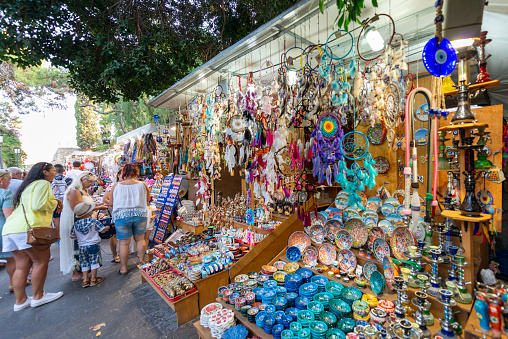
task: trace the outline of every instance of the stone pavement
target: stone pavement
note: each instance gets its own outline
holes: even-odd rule
[[[159,296],[149,284],[141,284],[141,278],[136,266],[138,261],[135,254],[129,257],[129,274],[125,276],[118,275],[119,264],[109,262],[112,258],[107,240],[103,240],[101,246],[104,266],[99,269],[99,275],[107,279],[100,285],[83,289],[80,282],[72,282],[69,275],[63,276],[59,269],[59,244],[52,245],[51,252],[54,258],[49,264],[48,276],[46,281],[45,290],[49,292],[64,291],[64,296],[56,301],[37,308],[27,308],[17,313],[13,312],[14,295],[8,292],[9,279],[4,267],[0,269],[0,338],[10,339],[27,338],[96,338],[97,333],[90,328],[103,322],[107,325],[100,329],[101,334],[98,338],[141,338],[145,339],[166,338],[178,338],[193,339],[198,338],[197,332],[192,325],[198,318],[178,328],[176,314]],[[33,293],[30,286],[26,289],[29,296]]]

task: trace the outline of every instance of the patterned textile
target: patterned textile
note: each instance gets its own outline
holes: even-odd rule
[[[102,260],[100,246],[101,245],[95,244],[96,245],[82,246],[79,247],[79,261],[82,271],[87,271],[91,269],[96,269],[102,266]]]

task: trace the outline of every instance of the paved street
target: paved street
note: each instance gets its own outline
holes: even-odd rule
[[[101,334],[99,338],[179,338],[192,339],[199,338],[191,322],[177,329],[176,314],[158,295],[148,284],[141,285],[141,279],[136,266],[135,254],[130,256],[129,265],[129,273],[126,277],[118,274],[119,264],[111,263],[110,250],[106,239],[102,244],[103,267],[99,269],[99,275],[107,278],[100,286],[83,289],[80,282],[72,282],[69,275],[64,277],[59,270],[59,244],[51,246],[54,259],[50,261],[45,290],[49,292],[64,291],[64,297],[54,302],[34,309],[28,308],[17,313],[13,312],[14,295],[8,292],[8,276],[4,268],[0,268],[0,338],[96,338],[97,333],[90,328],[103,322],[107,325],[100,329]],[[26,291],[31,296],[31,286]]]

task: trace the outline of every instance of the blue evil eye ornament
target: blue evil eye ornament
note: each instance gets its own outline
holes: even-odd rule
[[[446,77],[452,73],[457,63],[457,57],[454,49],[449,40],[443,38],[440,43],[438,37],[434,37],[428,41],[423,50],[422,56],[425,67],[431,74],[437,77]]]
[[[249,207],[246,211],[245,215],[246,223],[249,225],[253,225],[255,220],[255,214],[253,210]]]

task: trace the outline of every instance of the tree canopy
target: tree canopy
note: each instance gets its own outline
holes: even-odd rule
[[[145,95],[151,96],[160,93],[222,50],[230,46],[298,1],[290,0],[227,1],[223,0],[146,0],[142,1],[110,0],[95,1],[89,0],[11,0],[0,2],[0,58],[24,67],[39,66],[43,60],[50,61],[52,65],[68,69],[70,87],[96,102],[116,103],[121,100],[135,100]]]

